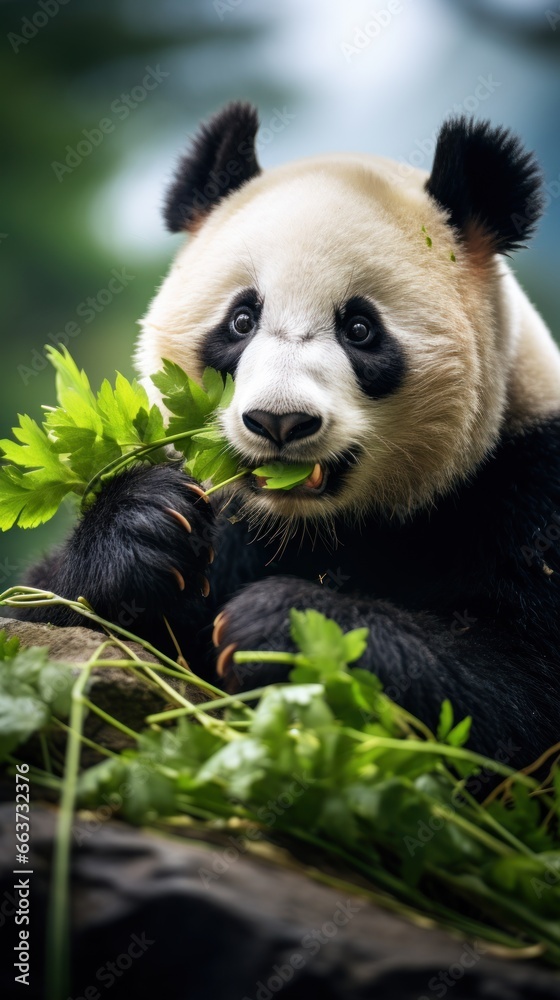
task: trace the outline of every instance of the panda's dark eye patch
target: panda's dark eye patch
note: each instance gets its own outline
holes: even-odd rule
[[[206,334],[203,345],[201,359],[204,366],[213,367],[224,375],[228,373],[234,376],[243,351],[258,329],[262,308],[262,301],[256,289],[247,288],[240,291],[230,303],[225,311],[223,320]]]
[[[405,364],[404,355],[396,337],[387,329],[379,312],[373,303],[361,296],[356,296],[346,302],[344,306],[335,310],[335,323],[337,336],[348,357],[362,391],[374,399],[382,398],[396,391],[402,383],[405,372]]]

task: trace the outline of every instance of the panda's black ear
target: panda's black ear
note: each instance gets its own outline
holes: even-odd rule
[[[533,154],[526,151],[517,137],[504,128],[494,127],[488,122],[478,122],[462,117],[449,120],[443,126],[438,137],[431,176],[426,185],[427,192],[449,213],[449,222],[456,227],[468,248],[470,242],[479,249],[482,240],[490,253],[507,253],[520,247],[533,232],[543,209],[541,172]]]
[[[255,138],[259,123],[256,109],[248,103],[232,102],[201,126],[193,141],[191,149],[180,161],[174,181],[167,194],[164,209],[164,217],[169,231],[176,232],[194,229],[219,201],[261,172],[255,154]]]

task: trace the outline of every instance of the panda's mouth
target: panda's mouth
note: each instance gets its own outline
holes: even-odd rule
[[[322,492],[325,488],[328,476],[328,470],[319,463],[316,463],[310,475],[304,480],[296,485],[306,490],[311,490],[316,493]],[[267,477],[254,474],[253,484],[259,489],[271,489],[270,483]],[[282,469],[282,462],[277,462],[277,471],[281,473]],[[297,486],[293,486],[289,489],[295,489]],[[292,467],[286,465],[286,469]]]
[[[302,482],[288,489],[270,489],[265,478],[256,476],[251,479],[252,492],[265,493],[270,496],[275,495],[286,498],[287,496],[316,498],[328,493],[335,493],[344,475],[357,461],[357,455],[353,452],[344,454],[333,460],[327,460],[315,463],[309,476]],[[283,464],[279,460],[278,465]]]

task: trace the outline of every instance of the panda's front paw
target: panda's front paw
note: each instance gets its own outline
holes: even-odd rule
[[[145,620],[161,619],[162,615],[176,617],[189,603],[202,601],[208,596],[209,586],[206,570],[213,557],[214,516],[211,505],[201,487],[176,466],[139,467],[119,475],[107,483],[77,529],[72,544],[75,585],[101,615],[116,621],[114,615],[125,605],[130,605]]]
[[[233,598],[218,615],[214,623],[213,642],[217,650],[216,669],[219,682],[230,694],[286,680],[291,668],[286,664],[269,663],[256,660],[250,663],[236,664],[232,658],[236,650],[261,651],[294,651],[295,647],[290,633],[290,611],[294,606],[300,609],[317,606],[320,590],[316,584],[288,577],[273,577],[251,584]]]

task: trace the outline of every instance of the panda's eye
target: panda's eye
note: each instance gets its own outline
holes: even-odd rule
[[[347,340],[352,344],[359,347],[365,347],[370,345],[374,341],[376,334],[371,322],[366,317],[360,316],[354,316],[345,323],[344,334]]]
[[[251,308],[243,305],[236,308],[233,313],[230,320],[230,329],[237,337],[244,337],[248,335],[254,330],[256,323],[256,318]]]

